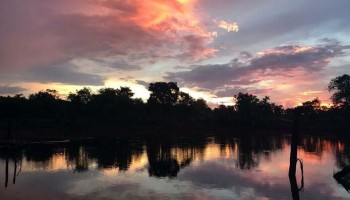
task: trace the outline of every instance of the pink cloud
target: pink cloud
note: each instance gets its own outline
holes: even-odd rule
[[[318,97],[325,102],[329,102],[325,88],[327,81],[322,73],[327,67],[331,59],[344,56],[349,46],[330,43],[325,45],[305,46],[297,45],[283,46],[263,51],[256,56],[249,56],[242,62],[238,59],[233,59],[230,63],[220,64],[198,65],[190,70],[168,73],[166,77],[167,80],[176,81],[188,87],[195,87],[210,91],[220,97],[231,97],[240,91],[244,92],[248,92],[262,96],[269,96],[285,106],[296,105],[299,103]],[[317,93],[310,93],[306,96],[301,93],[306,91],[320,91]]]
[[[160,0],[145,1],[141,0],[127,1],[95,0],[84,1],[80,0],[74,1],[63,0],[59,1],[36,0],[28,2],[15,0],[6,2],[6,6],[0,7],[0,18],[2,22],[2,30],[0,34],[0,64],[1,68],[26,67],[41,65],[49,65],[59,62],[63,63],[75,59],[91,59],[95,58],[106,59],[117,55],[122,56],[127,60],[132,56],[143,55],[145,61],[154,62],[158,59],[177,58],[184,60],[198,60],[211,57],[217,51],[206,46],[212,42],[212,35],[202,28],[196,19],[193,9],[194,1]]]

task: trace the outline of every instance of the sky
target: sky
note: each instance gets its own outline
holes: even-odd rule
[[[29,94],[50,88],[58,90],[63,97],[86,86],[96,90],[103,87],[112,87],[129,86],[135,93],[135,97],[147,99],[149,95],[147,88],[150,82],[165,81],[176,81],[181,89],[196,98],[204,98],[211,105],[222,104],[229,105],[234,103],[233,96],[239,92],[247,92],[261,97],[269,96],[272,101],[289,108],[317,97],[325,104],[330,104],[330,94],[326,89],[329,82],[333,77],[350,73],[350,11],[350,0],[302,0],[298,1],[284,0],[245,1],[241,0],[76,0],[0,0],[0,95],[12,95],[18,93]]]

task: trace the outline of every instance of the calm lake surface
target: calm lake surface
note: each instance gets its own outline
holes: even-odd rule
[[[238,136],[207,136],[163,138],[159,137],[147,138],[117,138],[113,140],[80,140],[57,143],[37,143],[14,148],[1,147],[0,152],[0,199],[23,199],[27,200],[54,199],[104,199],[250,199],[292,199],[291,184],[288,176],[290,149],[290,135],[286,134],[274,135],[259,135],[251,136],[247,134]],[[300,137],[298,144],[298,156],[303,162],[304,187],[299,193],[301,199],[350,199],[350,194],[333,178],[333,174],[339,171],[349,164],[350,154],[350,145],[338,139],[328,139],[305,135]],[[296,178],[299,188],[302,184],[301,167],[298,163]]]

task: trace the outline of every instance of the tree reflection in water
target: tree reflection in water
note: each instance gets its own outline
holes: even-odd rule
[[[20,174],[22,167],[22,152],[17,148],[12,148],[8,146],[7,145],[4,149],[0,149],[0,158],[4,158],[5,162],[5,188],[9,187],[8,186],[9,178],[9,170],[11,166],[11,160],[13,164],[13,174],[12,183],[15,184],[16,184],[16,179],[19,174]]]
[[[203,153],[206,146],[205,143],[205,137],[201,137],[196,140],[185,139],[175,140],[151,140],[147,141],[147,154],[149,165],[148,171],[150,176],[163,177],[176,177],[179,172],[181,168],[188,166],[196,157],[203,157]]]
[[[184,137],[130,138],[121,138],[109,140],[82,140],[63,143],[49,143],[24,145],[19,147],[0,148],[0,157],[2,173],[1,179],[5,181],[5,187],[9,186],[13,175],[12,183],[16,183],[16,178],[21,170],[21,162],[23,162],[23,171],[33,171],[37,172],[62,170],[80,173],[87,173],[92,170],[97,170],[105,174],[110,169],[116,169],[121,175],[125,172],[136,173],[140,172],[151,177],[153,182],[158,178],[174,178],[183,179],[183,174],[188,173],[188,169],[194,171],[203,163],[209,164],[206,166],[222,166],[227,172],[239,176],[237,181],[245,175],[261,174],[269,170],[276,154],[284,154],[282,158],[287,158],[289,151],[289,142],[284,135],[252,135],[248,133],[234,135],[224,134],[213,137],[202,136],[194,137]],[[349,161],[345,154],[349,151],[349,146],[338,140],[304,135],[300,139],[294,135],[290,143],[291,150],[289,164],[289,179],[294,200],[299,198],[299,192],[303,185],[303,180],[297,180],[295,173],[299,172],[298,159],[298,142],[300,142],[299,151],[300,156],[307,162],[306,153],[308,158],[318,160],[329,152],[333,152],[336,156],[336,162],[345,164]],[[207,176],[210,180],[206,180],[209,185],[216,181],[214,176]],[[286,169],[281,167],[281,177],[285,177]],[[237,186],[237,182],[228,183],[231,188]],[[250,181],[256,180],[247,176]],[[289,163],[287,159],[283,164]],[[289,190],[289,185],[284,189]],[[76,177],[84,177],[77,174]],[[73,177],[72,173],[67,173]],[[223,180],[227,175],[223,175]]]

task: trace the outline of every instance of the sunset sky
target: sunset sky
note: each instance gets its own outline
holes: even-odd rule
[[[18,93],[29,94],[48,88],[58,90],[63,97],[69,93],[86,86],[93,88],[128,86],[135,92],[135,96],[147,99],[149,94],[146,88],[150,82],[163,81],[175,81],[186,92],[197,98],[202,97],[212,105],[224,103],[229,104],[233,102],[232,96],[241,91],[254,94],[259,97],[270,96],[272,101],[288,107],[294,106],[301,102],[318,97],[325,103],[330,103],[327,85],[332,78],[350,72],[350,0],[302,0],[298,1],[282,0],[249,1],[241,0],[22,0],[0,0],[0,95],[10,95]]]

